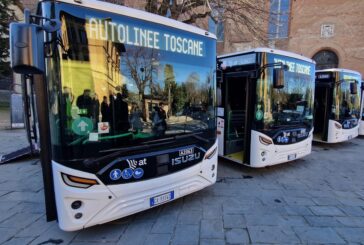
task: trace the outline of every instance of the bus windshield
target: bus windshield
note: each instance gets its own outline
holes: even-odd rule
[[[58,52],[48,59],[48,68],[47,79],[49,84],[52,143],[56,158],[63,160],[88,158],[94,156],[102,156],[102,152],[108,149],[142,145],[183,134],[196,134],[214,143],[215,127],[215,112],[214,108],[215,92],[215,43],[212,38],[145,21],[92,9],[79,10],[83,7],[60,3],[56,7],[56,12],[62,24],[61,30],[58,34]],[[177,139],[183,140],[185,136]]]
[[[360,84],[357,82],[362,80],[359,75],[344,72],[339,74],[339,79],[336,83],[334,90],[334,102],[332,108],[332,115],[333,119],[337,120],[340,122],[344,122],[351,119],[355,120],[354,124],[357,125],[357,121],[360,117]],[[350,87],[352,83],[357,83],[357,93],[352,95]],[[350,124],[348,122],[344,124],[344,129],[346,124]]]
[[[279,89],[273,87],[273,68],[266,68],[257,84],[257,100],[255,114],[255,118],[258,129],[269,130],[281,129],[285,127],[300,127],[311,128],[313,121],[314,77],[314,64],[305,61],[273,54],[264,54],[262,58],[265,64],[281,62],[289,67],[284,76],[284,87]]]

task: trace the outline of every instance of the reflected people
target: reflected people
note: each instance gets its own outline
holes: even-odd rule
[[[130,115],[130,120],[131,126],[133,131],[139,132],[143,130],[143,124],[142,120],[143,114],[138,105],[136,104],[138,103],[133,102],[132,105]]]
[[[161,101],[159,104],[159,106],[154,106],[154,110],[152,114],[152,125],[153,125],[152,129],[153,133],[157,136],[162,136],[164,135],[166,130],[167,130],[166,115],[166,113],[163,107],[164,107],[164,105]]]
[[[130,128],[129,121],[128,104],[122,99],[124,99],[120,92],[119,94],[118,92],[115,102],[115,110],[114,114],[115,114],[116,131],[123,132],[127,132],[129,129]]]
[[[91,91],[90,89],[85,89],[82,95],[80,95],[77,99],[76,104],[80,111],[79,115],[80,114],[82,116],[91,117],[92,115],[92,104]]]
[[[101,104],[101,108],[102,122],[109,122],[110,120],[110,110],[108,102],[107,96],[103,96],[103,100]]]

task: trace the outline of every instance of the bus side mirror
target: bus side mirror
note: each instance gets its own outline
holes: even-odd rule
[[[10,51],[11,67],[14,72],[22,74],[40,74],[44,72],[44,33],[42,27],[34,24],[24,23],[10,23]]]
[[[284,87],[284,75],[285,69],[283,68],[274,68],[273,71],[273,88],[278,89],[280,89]]]
[[[353,83],[350,83],[350,90],[351,94],[357,94],[358,93],[357,88],[357,84],[355,80]]]

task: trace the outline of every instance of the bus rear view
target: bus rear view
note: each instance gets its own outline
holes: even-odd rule
[[[314,140],[319,142],[334,143],[346,141],[358,136],[359,130],[361,103],[361,93],[360,88],[361,74],[355,71],[344,69],[338,69],[329,69],[316,71],[315,107],[315,121]]]
[[[35,82],[42,143],[42,162],[48,220],[57,218],[61,229],[71,231],[107,222],[160,205],[212,185],[216,181],[217,157],[215,102],[216,41],[214,35],[197,28],[169,19],[144,12],[98,1],[41,1],[38,16],[29,16],[34,23],[12,24],[12,47],[14,71],[27,75],[27,79],[33,80],[32,73],[44,73],[40,80]],[[32,40],[39,40],[39,47],[45,47],[44,56],[42,48],[32,55],[33,61],[23,60],[15,54],[25,51],[17,44],[28,41],[22,38],[22,33],[32,34]]]

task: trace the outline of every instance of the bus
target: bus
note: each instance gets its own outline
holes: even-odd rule
[[[362,80],[361,87],[361,119],[359,129],[359,135],[364,136],[364,80]]]
[[[359,129],[360,113],[361,105],[360,100],[360,86],[361,76],[358,72],[346,69],[333,68],[331,69],[320,70],[316,71],[315,100],[314,141],[329,143],[343,142],[349,140],[358,136]]]
[[[12,23],[10,27],[11,63],[14,72],[22,74],[34,85],[39,125],[41,156],[47,217],[48,221],[57,219],[61,230],[73,231],[118,219],[171,201],[202,189],[216,183],[217,151],[215,103],[216,99],[216,39],[215,35],[198,28],[163,17],[137,10],[100,1],[88,0],[77,1],[62,0],[58,1],[40,1],[37,14],[33,15],[25,11],[25,23]]]
[[[217,118],[218,150],[219,156],[235,162],[256,168],[279,164],[301,158],[311,153],[313,125],[314,87],[315,61],[294,53],[267,48],[257,48],[250,51],[224,55],[218,57],[217,86],[218,99]]]

